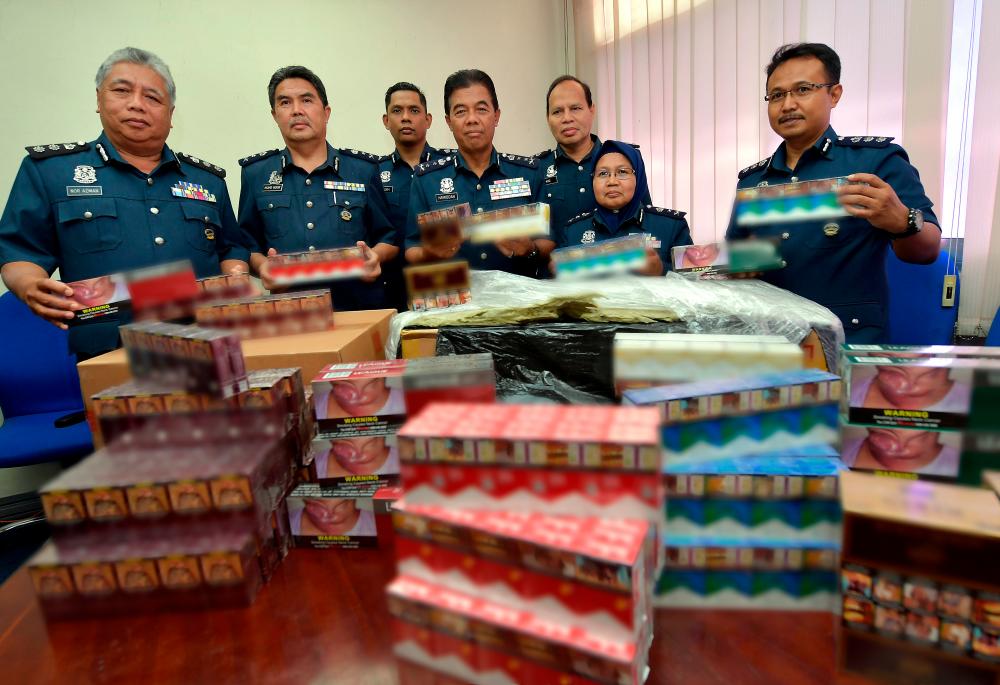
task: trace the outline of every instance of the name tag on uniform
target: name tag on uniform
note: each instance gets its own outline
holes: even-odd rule
[[[434,196],[437,203],[438,202],[449,202],[456,201],[458,197],[456,193],[441,193]]]
[[[357,183],[340,181],[324,181],[323,185],[325,189],[337,191],[337,190],[344,191],[365,192],[365,184],[361,183]]]
[[[67,196],[99,196],[103,194],[102,186],[66,186],[66,192]]]
[[[490,198],[494,201],[508,198],[523,197],[529,197],[531,193],[530,185],[528,181],[522,177],[505,179],[494,182],[489,185]]]
[[[393,187],[391,186],[384,186],[382,187],[384,192],[389,193],[393,192]]]
[[[201,185],[184,181],[180,181],[171,187],[171,193],[173,196],[200,200],[214,203],[216,200],[216,196],[210,193]]]

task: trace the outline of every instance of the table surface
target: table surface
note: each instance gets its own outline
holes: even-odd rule
[[[0,681],[11,683],[279,683],[396,684],[396,672],[383,589],[393,575],[391,553],[385,550],[341,551],[293,550],[251,608],[46,622],[35,601],[28,573],[22,568],[0,588]],[[661,610],[657,612],[649,684],[771,685],[775,683],[862,685],[862,679],[835,675],[834,618],[830,613],[807,612]]]

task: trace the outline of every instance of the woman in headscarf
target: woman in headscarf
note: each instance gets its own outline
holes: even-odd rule
[[[636,233],[643,233],[649,236],[646,265],[636,273],[653,276],[662,276],[671,266],[671,247],[692,244],[689,228],[684,216],[685,212],[643,204],[641,198],[649,196],[644,164],[639,151],[630,144],[612,140],[603,142],[598,153],[594,171],[593,186],[597,207],[595,211],[581,214],[568,221],[562,234],[563,240],[559,247],[588,244]]]

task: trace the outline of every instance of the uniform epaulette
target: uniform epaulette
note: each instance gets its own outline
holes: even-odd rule
[[[650,213],[658,215],[665,216],[677,219],[682,219],[686,216],[686,212],[652,205],[646,205],[645,210]]]
[[[842,146],[860,148],[864,147],[871,148],[885,148],[893,141],[894,137],[877,136],[879,137],[869,136],[854,136],[850,137],[844,136],[840,136],[836,141],[837,145]]]
[[[225,178],[227,172],[223,168],[194,156],[181,152],[175,152],[176,156],[185,162],[209,172],[221,178]]]
[[[551,149],[547,149],[538,153],[533,156],[535,159],[540,159],[547,156],[553,152],[553,150]]]
[[[569,219],[566,223],[568,225],[576,222],[590,217],[594,214],[594,210],[590,210],[579,214]]]
[[[415,169],[414,173],[418,176],[421,176],[431,171],[439,169],[452,162],[454,158],[450,155],[420,164]]]
[[[244,167],[250,164],[270,157],[280,152],[279,148],[253,154],[243,158],[238,161],[239,165]]]
[[[29,146],[25,148],[32,159],[44,159],[50,157],[88,150],[90,146],[86,141],[78,141],[69,143]]]
[[[343,148],[338,151],[342,154],[369,162],[375,164],[379,163],[380,157],[371,153],[354,149],[343,149]]]
[[[521,166],[533,169],[538,169],[538,160],[533,157],[528,157],[506,153],[499,155],[505,160]]]
[[[771,159],[770,156],[766,158],[759,161],[758,162],[743,169],[739,173],[737,178],[742,179],[749,174],[764,167],[768,164]]]
[[[437,152],[442,155],[453,155],[457,153],[457,149],[453,148],[437,148]]]
[[[380,165],[383,162],[390,160],[393,156],[390,154],[387,154],[379,156],[377,161]]]

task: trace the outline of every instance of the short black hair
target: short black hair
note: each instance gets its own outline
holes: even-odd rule
[[[419,87],[414,84],[407,82],[398,82],[387,89],[385,96],[385,105],[387,112],[390,103],[391,97],[394,93],[402,91],[411,91],[417,93],[422,106],[427,110],[427,103],[425,95]]]
[[[444,98],[445,114],[450,113],[449,99],[452,93],[457,89],[470,87],[476,85],[482,85],[489,91],[494,109],[499,109],[498,99],[494,82],[486,72],[478,69],[465,69],[454,72],[447,78],[444,88]]]
[[[326,89],[320,78],[313,72],[309,69],[303,66],[294,65],[280,68],[272,75],[268,84],[268,95],[271,108],[273,111],[275,104],[275,92],[277,87],[282,81],[293,78],[304,79],[314,86],[325,108],[329,104]]]
[[[794,43],[783,45],[776,50],[766,68],[766,82],[777,67],[789,60],[804,57],[813,57],[819,60],[823,65],[827,74],[827,81],[831,83],[839,83],[841,74],[841,62],[837,53],[828,45],[821,43]]]
[[[558,77],[550,84],[546,96],[546,112],[548,112],[549,103],[549,99],[554,89],[561,84],[567,82],[574,82],[578,84],[582,87],[588,107],[592,107],[593,105],[591,88],[586,83],[574,76],[566,74]]]

